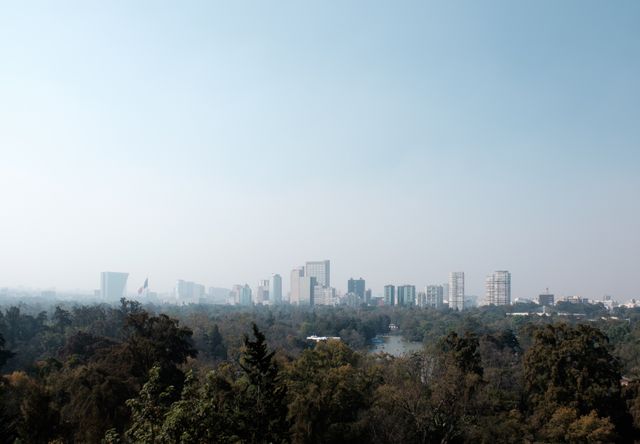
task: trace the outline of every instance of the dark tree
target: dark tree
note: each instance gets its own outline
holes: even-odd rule
[[[243,387],[242,399],[244,418],[244,430],[240,430],[240,434],[247,443],[279,443],[288,441],[288,424],[287,420],[286,387],[282,383],[278,366],[274,359],[274,352],[268,350],[265,337],[255,324],[252,325],[254,340],[245,335],[240,363],[244,375],[240,382]]]

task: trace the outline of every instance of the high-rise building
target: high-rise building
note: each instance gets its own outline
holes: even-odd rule
[[[325,260],[323,261],[314,261],[306,262],[305,269],[305,276],[315,277],[317,284],[326,287],[330,287],[330,260]]]
[[[449,272],[449,293],[448,297],[449,301],[449,308],[460,311],[464,309],[464,272]]]
[[[205,295],[205,287],[206,286],[189,281],[181,280],[176,281],[175,294],[178,303],[199,303],[201,298]]]
[[[547,293],[538,295],[538,301],[539,305],[546,306],[553,306],[554,304],[554,294],[550,294],[547,289]]]
[[[247,306],[252,305],[252,293],[251,289],[248,284],[243,285],[239,284],[233,285],[233,287],[229,295],[230,301],[232,304],[239,305],[243,305]]]
[[[352,293],[358,296],[363,303],[365,300],[365,280],[361,278],[357,279],[350,278],[348,281],[348,293]]]
[[[365,302],[367,305],[371,303],[372,299],[372,291],[371,289],[367,289],[365,293]]]
[[[109,300],[118,300],[121,298],[126,296],[126,286],[129,273],[113,272],[101,272],[101,287],[100,294],[102,299]]]
[[[391,306],[395,305],[395,286],[393,285],[387,285],[385,286],[384,287],[384,301],[385,305],[387,305]]]
[[[425,293],[425,306],[427,307],[439,309],[443,306],[444,294],[444,287],[441,285],[427,285]]]
[[[290,278],[290,304],[299,304],[300,300],[300,289],[301,281],[304,276],[304,268],[300,267],[295,268],[291,271]]]
[[[277,305],[282,303],[282,277],[278,274],[274,274],[271,279],[271,292],[270,297],[272,303]]]
[[[252,304],[252,293],[251,289],[248,284],[245,284],[245,285],[241,287],[240,292],[239,299],[239,303],[242,305],[248,306]]]
[[[397,287],[397,305],[402,306],[406,306],[415,305],[416,297],[415,285],[403,285]]]
[[[299,285],[299,294],[298,305],[304,305],[313,306],[315,303],[315,299],[314,290],[318,285],[315,277],[311,276],[304,276],[300,278]]]
[[[336,293],[334,288],[330,287],[325,287],[320,285],[316,285],[313,290],[313,305],[324,305],[331,306],[336,305]]]
[[[511,304],[511,274],[507,271],[501,270],[503,271],[497,271],[487,276],[485,287],[486,291],[485,296],[485,301],[487,304],[500,305],[507,305]]]
[[[260,280],[257,288],[255,300],[256,304],[262,304],[266,305],[270,303],[270,280]]]

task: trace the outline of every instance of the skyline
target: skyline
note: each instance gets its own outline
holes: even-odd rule
[[[401,282],[386,281],[382,288],[374,288],[367,284],[367,278],[351,276],[344,286],[339,284],[324,285],[318,281],[317,285],[336,291],[339,295],[343,296],[350,292],[349,287],[352,283],[362,280],[365,284],[357,293],[371,292],[371,297],[386,299],[386,287],[400,288],[405,287],[414,287],[417,293],[429,293],[428,287],[441,287],[449,289],[449,293],[444,295],[446,300],[451,297],[452,291],[455,295],[457,290],[452,290],[452,280],[456,280],[455,276],[461,276],[462,282],[462,295],[475,298],[476,303],[483,305],[489,304],[489,300],[498,297],[501,305],[506,300],[512,301],[521,300],[535,300],[538,296],[550,293],[548,286],[536,294],[518,294],[511,296],[512,291],[511,272],[507,270],[495,270],[485,275],[483,287],[483,291],[479,293],[473,293],[466,290],[467,285],[464,271],[455,271],[449,272],[446,281],[431,281],[426,283],[405,281]],[[149,285],[149,277],[145,277],[143,284],[137,291],[129,285],[136,285],[129,280],[129,273],[120,271],[104,271],[100,273],[99,288],[87,289],[59,289],[50,286],[41,288],[24,286],[10,287],[4,287],[0,286],[0,290],[4,289],[28,291],[40,291],[44,294],[52,290],[61,294],[75,294],[93,297],[98,292],[102,295],[106,274],[116,275],[117,281],[124,275],[124,281],[115,285],[121,286],[125,296],[130,297],[140,297],[140,292],[144,288],[146,294],[151,293],[159,295],[172,295],[177,296],[178,286],[186,284],[201,287],[203,294],[208,294],[212,289],[221,290],[228,290],[231,294],[236,287],[246,287],[256,292],[256,297],[266,288],[271,288],[274,277],[278,278],[278,295],[277,299],[291,303],[291,287],[282,283],[288,280],[283,280],[281,275],[277,273],[273,274],[267,279],[259,279],[257,284],[249,281],[242,281],[226,287],[218,285],[181,279],[177,279],[174,286],[167,290],[160,290]],[[617,303],[626,301],[610,292],[594,297],[586,297],[582,294],[572,293],[558,293],[550,292],[561,298],[574,298],[578,297],[595,301],[613,298]],[[293,273],[299,272],[301,277],[324,272],[319,270],[308,271],[309,264],[317,266],[324,263],[329,264],[330,260],[307,261],[305,266],[295,267],[289,272]],[[627,300],[633,300],[638,299],[634,297]]]
[[[374,2],[243,4],[197,2],[178,6],[137,3],[8,3],[0,16],[0,239],[0,286],[92,290],[102,270],[127,271],[136,288],[147,278],[159,291],[169,291],[178,278],[226,288],[238,283],[254,284],[276,272],[287,278],[292,268],[314,258],[332,258],[331,278],[342,287],[350,277],[363,277],[378,292],[386,283],[443,283],[452,269],[465,271],[467,294],[483,295],[486,275],[495,270],[509,270],[514,277],[512,296],[538,295],[548,286],[557,294],[577,294],[596,299],[608,293],[623,301],[640,296],[636,277],[640,260],[640,81],[640,2],[578,1],[519,4],[499,1],[446,3],[407,2],[397,6]]]

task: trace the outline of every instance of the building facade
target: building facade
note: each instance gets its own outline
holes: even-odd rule
[[[315,285],[313,289],[313,305],[319,305],[332,306],[336,305],[336,293],[335,289],[331,287],[327,287],[319,285]]]
[[[396,302],[395,293],[395,286],[393,285],[387,285],[385,286],[384,287],[384,301],[385,305],[394,306]]]
[[[361,278],[357,279],[350,278],[348,281],[348,293],[352,293],[359,297],[362,302],[365,302],[365,280]]]
[[[304,268],[299,267],[292,270],[290,276],[290,303],[295,305],[299,304],[300,300],[300,296],[301,282],[304,277]]]
[[[271,290],[270,299],[273,304],[278,305],[282,303],[282,277],[278,274],[274,274],[271,279]]]
[[[121,298],[126,296],[126,286],[129,273],[113,272],[101,272],[101,284],[100,295],[102,299],[109,300],[118,300]]]
[[[443,306],[444,298],[444,287],[441,285],[428,285],[425,290],[425,306],[428,307],[438,309]]]
[[[416,290],[414,285],[402,285],[397,287],[397,305],[402,306],[408,306],[415,305],[416,301]]]
[[[487,276],[485,284],[485,302],[490,305],[511,305],[511,275],[508,271],[502,270],[501,271],[497,271]]]
[[[330,287],[330,260],[325,260],[323,261],[314,261],[306,262],[305,269],[305,276],[312,277],[316,279],[317,284],[326,287]]]
[[[449,302],[449,307],[454,310],[464,310],[464,300],[465,288],[464,290],[465,283],[464,272],[449,272],[449,280],[448,284],[449,288],[448,296]]]

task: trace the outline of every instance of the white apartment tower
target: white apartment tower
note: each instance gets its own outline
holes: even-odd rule
[[[443,306],[444,294],[444,287],[441,285],[427,285],[425,293],[425,306],[427,307],[439,309]]]
[[[301,267],[292,270],[290,277],[290,304],[299,304],[300,300],[301,281],[304,276],[304,269]]]
[[[492,274],[487,276],[485,286],[486,293],[485,294],[487,304],[500,305],[507,305],[511,304],[511,276],[510,272],[502,270],[503,271],[496,271]]]
[[[465,292],[464,287],[464,272],[449,272],[449,280],[448,284],[449,288],[448,294],[449,302],[449,308],[460,311],[464,309],[464,296]]]

